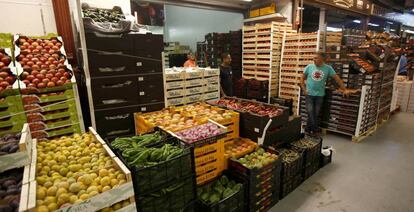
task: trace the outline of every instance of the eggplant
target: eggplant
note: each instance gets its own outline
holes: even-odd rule
[[[10,148],[12,148],[14,144],[10,143],[12,144],[7,144],[1,147],[0,150],[2,152],[9,152]]]
[[[7,188],[13,185],[16,185],[16,180],[12,179],[8,180],[4,182],[3,182],[2,186],[4,187],[2,188]]]
[[[8,189],[6,192],[7,195],[15,195],[20,193],[18,189],[14,188],[15,189]]]
[[[17,152],[18,148],[19,150],[19,145],[18,144],[14,144],[14,146],[13,146],[9,149],[9,153],[13,153]]]

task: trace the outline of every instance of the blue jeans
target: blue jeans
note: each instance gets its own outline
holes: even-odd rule
[[[319,126],[319,116],[323,103],[324,97],[318,96],[308,96],[310,95],[306,96],[306,108],[308,116],[308,118],[306,130],[308,132],[318,132],[320,131]]]

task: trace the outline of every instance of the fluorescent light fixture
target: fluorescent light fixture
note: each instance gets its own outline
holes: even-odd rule
[[[306,8],[302,7],[298,7],[298,10],[304,10]]]
[[[368,23],[369,27],[370,26],[378,27],[379,25],[378,24]]]
[[[360,24],[362,22],[359,20],[353,20],[354,23],[356,23]]]
[[[251,2],[253,0],[241,0],[247,2]]]
[[[405,30],[405,32],[410,34],[414,34],[414,31],[410,30]]]
[[[395,23],[391,22],[387,21],[388,24],[393,24]]]
[[[336,32],[340,32],[343,30],[341,28],[329,27],[327,27],[327,31]]]
[[[393,29],[390,29],[390,31],[395,32],[397,30]]]
[[[414,9],[411,10],[414,12]]]

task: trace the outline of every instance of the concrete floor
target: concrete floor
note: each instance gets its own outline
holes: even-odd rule
[[[360,143],[351,143],[350,138],[334,134],[328,134],[324,139],[324,145],[333,145],[335,150],[333,162],[320,170],[271,209],[272,212],[356,212],[414,212],[414,114],[399,113],[394,116],[371,136],[365,139]]]

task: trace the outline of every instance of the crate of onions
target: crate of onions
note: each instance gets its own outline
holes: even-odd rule
[[[210,119],[208,123],[196,126],[195,127],[180,131],[175,133],[175,136],[179,138],[182,142],[193,147],[197,147],[214,142],[215,142],[220,139],[225,137],[227,133],[227,128],[213,121],[212,122]]]

